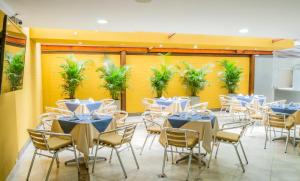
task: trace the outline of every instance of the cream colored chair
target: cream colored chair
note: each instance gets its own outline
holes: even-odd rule
[[[78,171],[79,173],[79,167],[75,146],[74,141],[71,135],[69,134],[55,133],[42,130],[29,129],[27,130],[32,141],[33,145],[35,148],[34,154],[31,163],[27,176],[26,180],[29,180],[30,175],[36,155],[44,156],[52,159],[50,166],[47,173],[46,180],[47,181],[49,178],[52,167],[54,160],[56,160],[57,167],[59,167],[59,164],[58,153],[68,148],[72,148],[73,149]],[[48,151],[49,154],[45,154],[40,152],[43,151]]]
[[[295,126],[294,121],[295,117],[292,115],[285,114],[281,113],[277,113],[269,112],[267,113],[266,132],[265,144],[264,148],[266,149],[267,140],[270,140],[271,142],[271,129],[272,127],[274,132],[276,131],[273,129],[279,128],[283,130],[287,131],[287,135],[285,139],[286,143],[285,144],[285,153],[287,153],[287,149],[288,143],[290,140],[290,133],[292,129]],[[284,137],[279,137],[281,138],[274,138],[273,140],[281,139]],[[296,131],[294,131],[294,139],[296,136]],[[269,131],[269,135],[268,137],[268,133]],[[295,140],[294,141],[295,143]]]
[[[246,164],[248,164],[248,160],[245,153],[243,146],[241,142],[241,139],[247,127],[253,124],[253,122],[251,121],[244,121],[242,122],[231,122],[223,124],[222,129],[218,130],[215,134],[214,137],[214,141],[213,145],[217,144],[217,149],[215,155],[215,159],[217,158],[217,154],[220,146],[220,143],[224,143],[233,145],[234,148],[238,157],[243,172],[245,172],[244,164],[243,163],[238,150],[238,146],[240,145],[242,151],[246,162]],[[207,165],[208,169],[209,167],[213,151],[213,148]],[[240,129],[239,133],[236,133],[228,131],[229,130],[233,130],[236,129]]]
[[[255,108],[248,106],[246,106],[247,110],[247,119],[254,122],[254,124],[252,126],[251,132],[252,132],[254,128],[256,123],[259,123],[261,125],[265,122],[266,118],[266,116],[264,112],[264,110],[261,106],[257,107],[255,105]]]
[[[176,128],[164,128],[163,132],[165,133],[166,144],[164,146],[164,155],[163,159],[162,172],[160,176],[161,177],[166,177],[165,170],[165,162],[167,158],[167,152],[171,152],[172,158],[172,164],[173,162],[173,153],[184,153],[188,154],[188,173],[186,179],[187,181],[189,178],[190,172],[190,168],[193,154],[193,150],[198,143],[199,145],[199,133],[195,131],[191,130]],[[187,152],[180,152],[176,151],[179,150],[176,148],[179,148],[187,150]],[[175,147],[175,150],[173,150],[173,147]]]
[[[246,109],[247,103],[244,103],[245,106],[243,106],[243,102],[239,100],[235,99],[233,99],[229,101],[230,106],[230,110],[229,111],[234,121],[241,121],[245,119],[247,114],[247,107]]]
[[[145,126],[146,132],[147,130],[147,135],[143,144],[140,154],[141,156],[147,141],[150,136],[153,136],[153,138],[149,147],[150,150],[151,148],[151,147],[157,135],[158,137],[161,133],[163,121],[163,117],[161,112],[147,111],[142,114],[142,118]]]
[[[208,102],[204,102],[200,103],[190,106],[189,110],[190,110],[198,112],[197,111],[207,110],[208,104]]]
[[[221,106],[220,111],[222,113],[227,113],[230,109],[230,101],[232,98],[228,96],[222,95],[219,96]]]
[[[117,105],[115,105],[115,100],[111,99],[103,99],[101,100],[102,104],[101,107],[96,111],[99,113],[112,113],[116,111],[117,111]]]
[[[118,128],[124,126],[125,126],[126,122],[126,120],[128,117],[128,113],[125,111],[116,111],[114,112],[113,113],[113,119],[116,123],[116,127]]]
[[[94,173],[94,171],[96,160],[98,150],[104,147],[108,147],[114,149],[116,153],[121,166],[124,174],[125,178],[127,178],[127,174],[124,167],[120,156],[119,153],[126,149],[120,150],[120,148],[124,145],[129,145],[137,167],[138,170],[139,168],[138,161],[137,161],[133,148],[131,144],[131,141],[135,131],[136,126],[137,125],[133,124],[132,125],[128,125],[111,131],[105,132],[99,134],[98,139],[93,140],[97,145],[96,149],[94,162],[93,164],[92,173]]]
[[[60,116],[72,116],[73,114],[73,113],[67,110],[61,109],[59,108],[47,107],[45,108],[46,112],[41,114],[39,117],[39,119],[41,122],[44,130],[51,130],[52,122],[58,118]]]

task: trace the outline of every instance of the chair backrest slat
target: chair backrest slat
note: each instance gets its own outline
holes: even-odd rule
[[[28,132],[30,137],[32,141],[34,146],[38,149],[44,150],[48,150],[49,146],[48,148],[47,140],[44,134],[41,132],[37,130],[28,129]]]
[[[125,127],[124,130],[122,139],[121,143],[124,143],[131,142],[133,136],[135,131],[136,125],[134,124],[135,125],[130,125]]]
[[[187,131],[186,130],[182,130],[177,128],[168,128],[164,130],[166,131],[165,132],[167,141],[167,145],[179,147],[187,147],[188,145],[187,135]]]

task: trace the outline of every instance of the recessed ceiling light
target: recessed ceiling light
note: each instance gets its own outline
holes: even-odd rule
[[[162,43],[161,45],[160,43],[159,47],[163,47]]]
[[[239,30],[239,33],[244,34],[248,33],[250,31],[246,28],[243,28]]]
[[[73,32],[73,35],[77,35],[79,33],[77,32]]]
[[[193,48],[196,49],[198,48],[198,45],[194,45]]]
[[[108,21],[104,19],[100,19],[96,22],[99,24],[107,24],[108,22]]]
[[[78,42],[79,45],[82,45],[82,42]]]
[[[149,3],[153,0],[135,0],[136,2],[141,3]]]

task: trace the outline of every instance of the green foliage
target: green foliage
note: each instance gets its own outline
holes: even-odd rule
[[[15,54],[14,54],[7,52],[5,54],[5,60],[7,61],[8,65],[5,70],[5,72],[10,83],[10,90],[12,91],[20,89],[21,85],[22,86],[23,75],[24,69],[25,51],[24,49],[19,52]]]
[[[78,61],[75,57],[74,55],[70,55],[66,58],[65,59],[65,63],[59,66],[63,69],[60,73],[64,81],[64,83],[62,86],[64,90],[64,93],[68,95],[70,99],[74,99],[76,90],[81,83],[85,78],[84,74],[83,73],[85,69],[85,67],[86,61],[80,60],[82,61]]]
[[[159,68],[152,67],[151,69],[153,73],[153,74],[150,79],[151,85],[154,90],[156,93],[157,97],[161,97],[163,93],[167,88],[169,82],[175,73],[173,66],[162,63]]]
[[[183,62],[184,68],[181,73],[181,77],[185,86],[190,92],[191,96],[197,96],[197,93],[205,88],[205,87],[208,83],[208,81],[206,79],[206,75],[208,74],[209,70],[209,65],[204,66],[198,69],[194,67],[190,64],[186,62]],[[179,68],[180,70],[180,67]]]
[[[242,69],[237,66],[236,65],[234,62],[229,62],[228,60],[225,60],[221,61],[221,66],[223,66],[225,70],[223,71],[225,72],[221,72],[221,75],[220,79],[226,84],[222,87],[225,87],[228,91],[228,93],[235,93],[236,89],[238,89],[240,80],[241,80],[241,76],[243,72]]]
[[[112,98],[116,100],[118,100],[122,91],[124,91],[127,87],[127,83],[129,76],[130,67],[128,66],[123,66],[119,67],[114,64],[113,63],[111,60],[107,59],[104,62],[103,66],[97,69],[97,73],[98,71],[100,74],[100,79],[103,79],[104,81],[103,87],[104,87],[109,91]]]

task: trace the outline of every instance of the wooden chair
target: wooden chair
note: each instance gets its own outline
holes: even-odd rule
[[[231,122],[223,124],[222,129],[218,130],[215,134],[214,137],[214,141],[213,145],[217,144],[217,149],[215,155],[215,159],[217,158],[217,154],[219,149],[220,143],[230,144],[233,145],[234,148],[238,157],[243,172],[245,172],[244,164],[243,163],[238,150],[238,148],[239,144],[241,148],[246,162],[246,164],[248,164],[248,160],[245,153],[243,146],[241,142],[241,139],[247,127],[253,124],[253,122],[252,121],[248,121],[246,122]],[[232,130],[235,129],[240,129],[240,132],[238,133],[229,132],[228,130]],[[209,166],[211,159],[213,151],[213,149],[207,165],[208,169],[209,167]]]
[[[48,130],[49,131],[51,130],[52,122],[60,116],[69,116],[73,115],[73,113],[67,110],[61,109],[59,108],[47,107],[45,108],[46,112],[41,114],[39,117],[39,119],[41,122],[44,130]]]
[[[92,173],[94,173],[94,169],[98,150],[102,148],[103,147],[108,147],[113,149],[116,153],[122,169],[124,174],[125,178],[127,178],[127,174],[124,167],[120,156],[119,153],[125,149],[119,151],[120,148],[124,145],[129,145],[137,167],[138,170],[140,168],[139,167],[133,148],[131,144],[131,141],[135,131],[136,125],[137,124],[131,124],[133,125],[128,125],[111,131],[100,133],[97,139],[93,140],[97,145],[95,155],[95,157],[92,169]]]
[[[117,128],[125,126],[127,117],[128,117],[128,113],[125,111],[121,111],[122,110],[118,111],[114,111],[113,114],[113,119],[115,120],[116,124],[116,126]]]
[[[50,178],[49,177],[52,167],[54,160],[56,160],[57,167],[59,167],[59,164],[58,153],[68,148],[72,148],[74,152],[75,160],[76,158],[78,173],[79,171],[79,167],[75,146],[74,141],[71,135],[70,134],[66,134],[49,132],[44,130],[29,129],[27,130],[32,141],[33,145],[35,148],[34,154],[31,163],[27,176],[26,180],[29,180],[30,175],[36,155],[44,156],[52,159],[50,166],[47,173],[46,180],[46,181]],[[40,152],[43,151],[48,151],[49,154],[44,154]]]
[[[143,144],[140,154],[141,156],[147,141],[150,136],[153,136],[153,138],[149,147],[150,150],[151,148],[151,147],[156,137],[160,135],[162,128],[162,124],[163,124],[161,119],[163,118],[162,114],[161,112],[147,111],[142,114],[142,118],[145,126],[146,132],[147,130],[147,135]]]
[[[155,111],[159,112],[162,111],[162,107],[159,105],[155,103],[157,102],[153,99],[149,98],[144,98],[142,102],[143,103],[145,112],[148,111]]]
[[[283,130],[287,131],[287,135],[285,139],[286,143],[285,144],[285,153],[287,153],[287,149],[288,143],[290,139],[290,132],[295,125],[294,122],[295,117],[292,115],[281,113],[268,112],[267,114],[266,131],[265,145],[264,148],[266,149],[267,140],[269,139],[271,142],[271,128],[273,128],[274,133],[276,128],[280,128]],[[284,137],[279,137],[281,138],[274,138],[273,140],[281,139]],[[296,136],[296,132],[294,129],[294,139]],[[268,133],[269,131],[269,135],[268,137]],[[294,141],[295,143],[295,140]]]
[[[172,158],[172,164],[173,162],[173,152],[178,153],[176,149],[179,148],[187,150],[188,157],[188,173],[186,179],[187,180],[189,179],[191,162],[192,161],[193,151],[194,147],[199,143],[199,138],[199,133],[195,131],[186,129],[174,128],[166,128],[162,131],[164,131],[166,138],[166,143],[164,146],[164,155],[163,159],[162,172],[160,176],[161,177],[166,177],[165,170],[165,162],[167,158],[167,152],[171,152]],[[174,151],[173,148],[174,147],[176,148]],[[194,136],[189,136],[189,135],[193,135]],[[198,135],[198,136],[196,136],[194,135]],[[182,152],[181,152],[179,153],[184,153]]]

